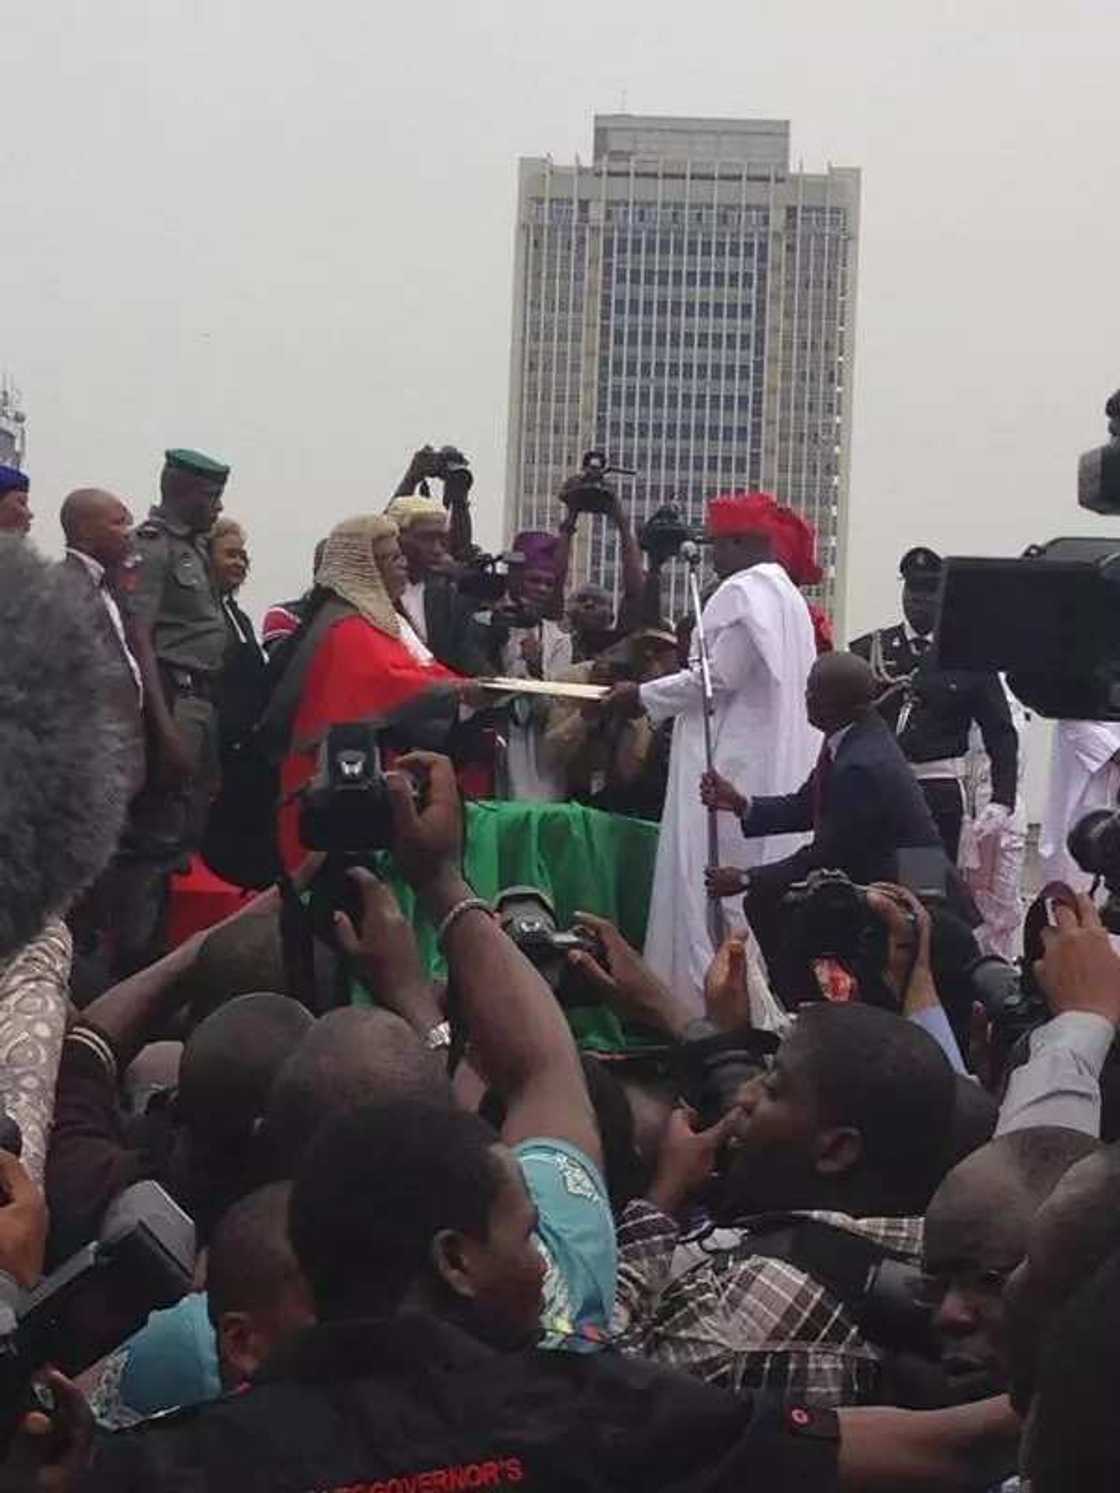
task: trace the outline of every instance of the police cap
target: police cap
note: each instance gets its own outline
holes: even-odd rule
[[[29,491],[29,479],[27,474],[12,466],[0,464],[0,495],[13,491]]]
[[[183,448],[174,448],[165,451],[165,461],[168,468],[206,479],[216,484],[224,485],[230,474],[230,466],[197,451]]]
[[[934,589],[939,582],[943,562],[940,556],[929,547],[919,546],[906,551],[900,562],[900,574],[906,583],[918,589]]]

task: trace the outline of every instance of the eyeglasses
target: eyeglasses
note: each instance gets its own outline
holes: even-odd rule
[[[982,1269],[977,1267],[961,1267],[939,1274],[923,1273],[914,1286],[913,1296],[917,1305],[931,1309],[940,1307],[951,1288],[973,1302],[989,1302],[999,1297],[1015,1267]]]

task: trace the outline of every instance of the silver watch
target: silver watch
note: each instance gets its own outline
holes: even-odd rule
[[[429,1030],[426,1037],[426,1044],[429,1050],[435,1051],[450,1048],[451,1044],[451,1027],[450,1022],[445,1020]]]

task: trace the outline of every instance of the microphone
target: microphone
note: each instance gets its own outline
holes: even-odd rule
[[[699,564],[701,556],[700,548],[698,544],[691,540],[686,540],[680,546],[679,555],[689,566],[695,566]]]

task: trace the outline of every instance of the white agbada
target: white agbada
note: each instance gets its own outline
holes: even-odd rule
[[[1087,891],[1093,879],[1081,870],[1066,849],[1067,834],[1082,816],[1095,809],[1116,809],[1120,780],[1120,768],[1113,758],[1120,749],[1120,722],[1058,721],[1055,726],[1047,801],[1040,838],[1040,860],[1043,885],[1052,880],[1064,881],[1077,891]]]
[[[795,792],[814,769],[822,738],[807,722],[804,697],[807,678],[816,656],[813,628],[806,603],[781,566],[768,561],[726,579],[706,605],[702,618],[710,656],[715,707],[712,722],[715,769],[749,797]],[[702,1011],[702,985],[712,954],[704,873],[708,860],[708,814],[699,800],[699,783],[706,766],[701,677],[695,644],[690,668],[641,686],[641,699],[654,724],[675,715],[667,796],[658,845],[645,951],[647,962],[672,988]],[[745,868],[775,861],[797,850],[807,836],[786,835],[747,840],[733,815],[720,814],[720,864]],[[740,898],[723,902],[728,932],[745,930]]]

